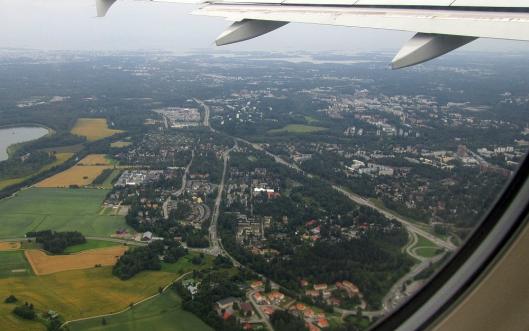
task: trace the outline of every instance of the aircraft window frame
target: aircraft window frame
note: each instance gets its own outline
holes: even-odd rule
[[[526,223],[526,219],[529,214],[529,154],[526,155],[522,163],[484,218],[475,228],[469,237],[458,250],[445,264],[421,289],[395,310],[373,325],[370,330],[375,331],[398,330],[421,330],[435,325],[436,320],[444,314],[473,288],[473,284],[482,277],[517,237],[517,235]]]

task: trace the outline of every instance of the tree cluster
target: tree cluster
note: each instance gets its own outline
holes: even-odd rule
[[[36,237],[36,242],[42,244],[44,249],[45,250],[54,254],[58,254],[63,252],[67,247],[75,245],[82,244],[86,242],[86,238],[78,231],[63,232],[57,232],[50,230],[46,230],[42,231],[32,232],[27,232],[26,237]]]
[[[36,317],[36,313],[34,310],[33,304],[28,304],[27,301],[24,305],[15,307],[13,311],[14,314],[24,319],[30,320],[34,320]]]
[[[138,247],[127,251],[125,254],[120,257],[113,269],[113,274],[122,280],[126,280],[131,278],[138,273],[145,270],[161,270],[161,265],[160,258],[162,258],[165,263],[174,263],[187,254],[187,250],[174,241],[169,240],[159,241],[157,240],[144,247]]]

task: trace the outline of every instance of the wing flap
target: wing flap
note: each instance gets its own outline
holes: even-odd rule
[[[281,27],[289,22],[266,21],[260,20],[242,20],[242,21],[233,23],[230,27],[221,34],[215,41],[217,46],[221,46],[251,39],[262,35],[268,33]]]
[[[398,69],[422,63],[445,54],[467,44],[476,39],[475,37],[428,34],[418,33],[406,43],[392,61],[392,69]]]

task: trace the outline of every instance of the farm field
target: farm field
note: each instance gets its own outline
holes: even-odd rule
[[[133,142],[121,141],[112,142],[110,146],[114,148],[120,148],[127,147],[133,144],[131,143]]]
[[[181,308],[181,299],[174,291],[169,289],[162,294],[153,299],[134,307],[133,309],[116,315],[106,317],[107,325],[103,326],[100,318],[93,319],[77,322],[70,324],[70,330],[75,331],[141,331],[145,330],[170,331],[185,331],[189,330],[198,331],[208,331],[212,329],[197,317]]]
[[[73,156],[73,153],[56,153],[56,161],[53,162],[43,167],[37,172],[31,176],[22,177],[3,180],[0,181],[0,190],[6,187],[20,183],[32,177],[33,176],[43,172],[61,164],[65,162]]]
[[[24,251],[4,251],[0,253],[0,278],[14,277],[27,276],[32,274],[30,266],[24,256]]]
[[[41,250],[26,250],[25,255],[33,270],[36,275],[43,275],[72,270],[94,268],[95,265],[108,266],[113,266],[119,257],[124,254],[128,247],[121,245],[122,246],[117,246],[90,250],[74,254],[64,255],[49,255]]]
[[[13,277],[27,276],[32,274],[31,267],[25,257],[23,251],[15,251],[7,252],[3,251],[5,252],[0,252],[0,278]]]
[[[69,169],[46,179],[38,183],[35,187],[46,188],[67,188],[73,185],[80,187],[86,186],[92,183],[94,179],[102,173],[109,166],[79,166],[77,165]]]
[[[122,171],[120,170],[113,170],[113,172],[108,176],[104,182],[103,181],[102,187],[106,188],[110,188],[109,189],[113,187],[113,184],[121,174]]]
[[[0,242],[0,252],[5,251],[10,251],[17,250],[21,248],[21,244],[18,242]]]
[[[89,154],[80,161],[79,161],[77,165],[80,166],[88,166],[107,165],[111,165],[105,154]]]
[[[280,129],[276,129],[270,130],[267,132],[270,134],[285,133],[302,134],[313,133],[327,130],[327,128],[316,126],[307,125],[295,124],[290,124]]]
[[[75,270],[40,276],[0,278],[0,298],[5,298],[11,294],[15,295],[20,301],[33,303],[36,309],[40,311],[46,311],[50,309],[58,312],[64,320],[68,320],[120,311],[124,309],[131,303],[137,302],[158,292],[158,287],[166,285],[176,278],[175,274],[164,272],[143,272],[126,281],[122,281],[112,275],[112,267],[103,267],[80,270]],[[31,325],[38,330],[42,330],[38,324],[15,318],[11,312],[14,306],[0,303],[0,330],[25,331],[30,330]]]
[[[69,188],[72,185],[83,187],[92,183],[96,177],[100,175],[105,169],[111,168],[111,166],[105,155],[97,154],[91,154],[82,159],[74,166],[60,173],[45,179],[37,184],[36,187],[46,188],[59,187]]]
[[[87,239],[86,243],[67,247],[64,252],[66,254],[76,253],[88,250],[95,249],[110,247],[117,246],[121,244],[113,242],[98,240],[93,240]]]
[[[43,151],[57,153],[72,153],[72,154],[80,152],[84,147],[84,145],[82,144],[74,144],[76,145],[72,145],[55,147],[45,148],[41,150]]]
[[[71,133],[77,135],[86,137],[88,141],[94,141],[106,138],[118,133],[124,132],[120,130],[115,130],[108,128],[108,124],[106,119],[102,118],[79,118],[73,128],[72,127]]]
[[[118,229],[123,228],[129,229],[123,217],[115,216],[99,215],[101,204],[108,192],[107,190],[85,189],[63,189],[41,188],[31,188],[18,192],[15,197],[0,201],[0,238],[9,238],[22,237],[29,231],[52,229],[58,231],[70,231],[77,230],[87,236],[109,236]]]

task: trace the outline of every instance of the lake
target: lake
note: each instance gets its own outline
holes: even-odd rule
[[[8,159],[7,148],[14,144],[25,142],[37,139],[44,136],[48,134],[48,130],[44,128],[40,127],[15,127],[11,128],[6,128],[0,129],[0,162]]]

